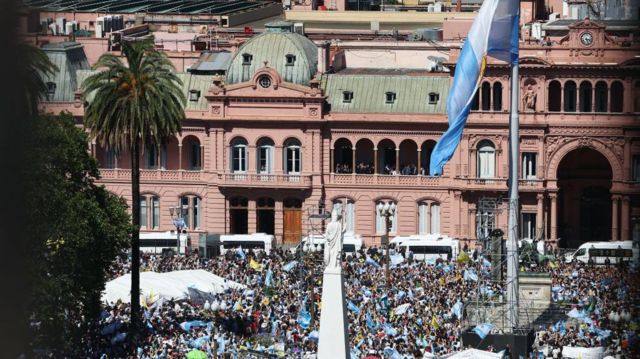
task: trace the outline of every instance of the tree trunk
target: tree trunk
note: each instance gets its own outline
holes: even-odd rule
[[[132,249],[131,252],[132,259],[131,274],[131,322],[130,337],[134,350],[137,348],[138,334],[140,326],[140,245],[139,239],[140,223],[140,181],[139,158],[139,144],[136,138],[131,147],[131,171],[132,193],[132,222],[133,226],[131,240]]]

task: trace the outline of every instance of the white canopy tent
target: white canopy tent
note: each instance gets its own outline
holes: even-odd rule
[[[206,293],[218,293],[222,292],[228,288],[239,289],[245,289],[245,286],[235,282],[226,280],[205,270],[184,270],[164,273],[150,272],[140,272],[140,282],[141,298],[144,298],[147,303],[160,299],[171,300],[169,299],[182,300],[188,298],[188,288],[193,288]],[[107,282],[105,290],[102,295],[102,300],[109,303],[113,303],[119,300],[126,303],[130,303],[131,274],[127,274],[111,281]]]

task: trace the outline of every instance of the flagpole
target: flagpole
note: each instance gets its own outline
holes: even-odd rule
[[[519,200],[518,186],[519,126],[518,108],[519,102],[519,78],[518,74],[519,66],[517,62],[511,64],[511,76],[510,97],[511,95],[509,126],[509,176],[508,180],[509,200],[508,233],[506,246],[507,250],[507,311],[506,315],[508,326],[505,331],[512,332],[514,327],[518,326],[518,314],[519,310],[518,295],[519,288],[518,281],[518,226]]]

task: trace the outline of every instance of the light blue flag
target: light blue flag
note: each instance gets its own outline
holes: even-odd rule
[[[459,319],[462,319],[463,308],[463,304],[459,299],[454,305],[452,308],[451,312]]]
[[[311,320],[311,315],[306,310],[302,310],[298,313],[297,322],[302,328],[306,329],[309,327]]]
[[[283,265],[283,270],[287,272],[291,271],[297,264],[297,260],[296,262],[295,260],[288,263],[284,266]]]
[[[246,260],[246,256],[241,246],[240,247],[236,249],[236,255],[242,259],[243,261]]]
[[[371,257],[367,256],[365,262],[370,265],[372,265],[377,268],[381,268],[381,266],[373,259]]]
[[[225,343],[224,336],[222,335],[220,335],[217,340],[218,346],[217,354],[220,355],[224,353],[225,351]]]
[[[265,285],[266,287],[270,287],[273,285],[272,280],[272,278],[273,274],[271,270],[268,270],[265,277]]]
[[[478,277],[476,273],[471,269],[467,269],[465,272],[464,276],[464,280],[478,281]]]
[[[360,310],[350,299],[347,304],[348,309],[355,313],[355,314],[359,314],[360,312]]]
[[[367,313],[366,316],[366,324],[369,329],[373,329],[377,327],[376,323],[373,321],[369,313]]]
[[[494,327],[494,325],[490,323],[482,323],[482,324],[475,325],[477,326],[472,330],[482,339],[484,339],[491,331]]]
[[[482,5],[473,23],[459,56],[452,85],[450,89],[447,101],[447,110],[449,127],[437,143],[431,155],[430,174],[436,176],[442,175],[443,167],[452,157],[458,145],[477,89],[483,75],[486,64],[486,57],[490,56],[503,61],[514,64],[518,61],[519,13],[519,0],[485,0]]]

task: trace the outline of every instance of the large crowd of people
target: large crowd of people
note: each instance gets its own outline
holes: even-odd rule
[[[230,289],[209,298],[205,302],[193,300],[149,302],[144,307],[143,341],[136,349],[138,358],[178,358],[197,348],[212,357],[218,352],[220,357],[236,357],[240,354],[265,353],[298,358],[314,358],[317,348],[321,299],[321,254],[311,254],[303,261],[290,251],[276,249],[270,253],[247,251],[228,251],[225,255],[208,259],[198,258],[197,253],[187,256],[163,256],[142,254],[140,270],[162,272],[190,269],[205,269],[219,276],[246,286],[243,290]],[[497,297],[504,294],[499,283],[480,285],[489,274],[488,261],[470,255],[464,260],[415,261],[408,259],[393,263],[390,272],[390,287],[386,288],[382,252],[373,247],[343,260],[352,357],[359,358],[369,355],[380,358],[419,358],[443,355],[465,349],[460,336],[467,325],[467,303],[476,299],[478,289],[486,297]],[[607,353],[617,358],[630,358],[637,354],[638,310],[639,289],[637,273],[624,266],[597,267],[558,260],[537,268],[548,270],[552,276],[553,302],[570,313],[563,320],[536,328],[536,337],[531,358],[559,358],[563,346],[604,347]],[[75,354],[85,357],[106,358],[126,357],[133,350],[126,339],[130,310],[128,303],[105,303],[100,325],[101,331],[100,341],[87,339]],[[111,277],[115,278],[130,271],[128,256],[121,256],[111,267]]]

